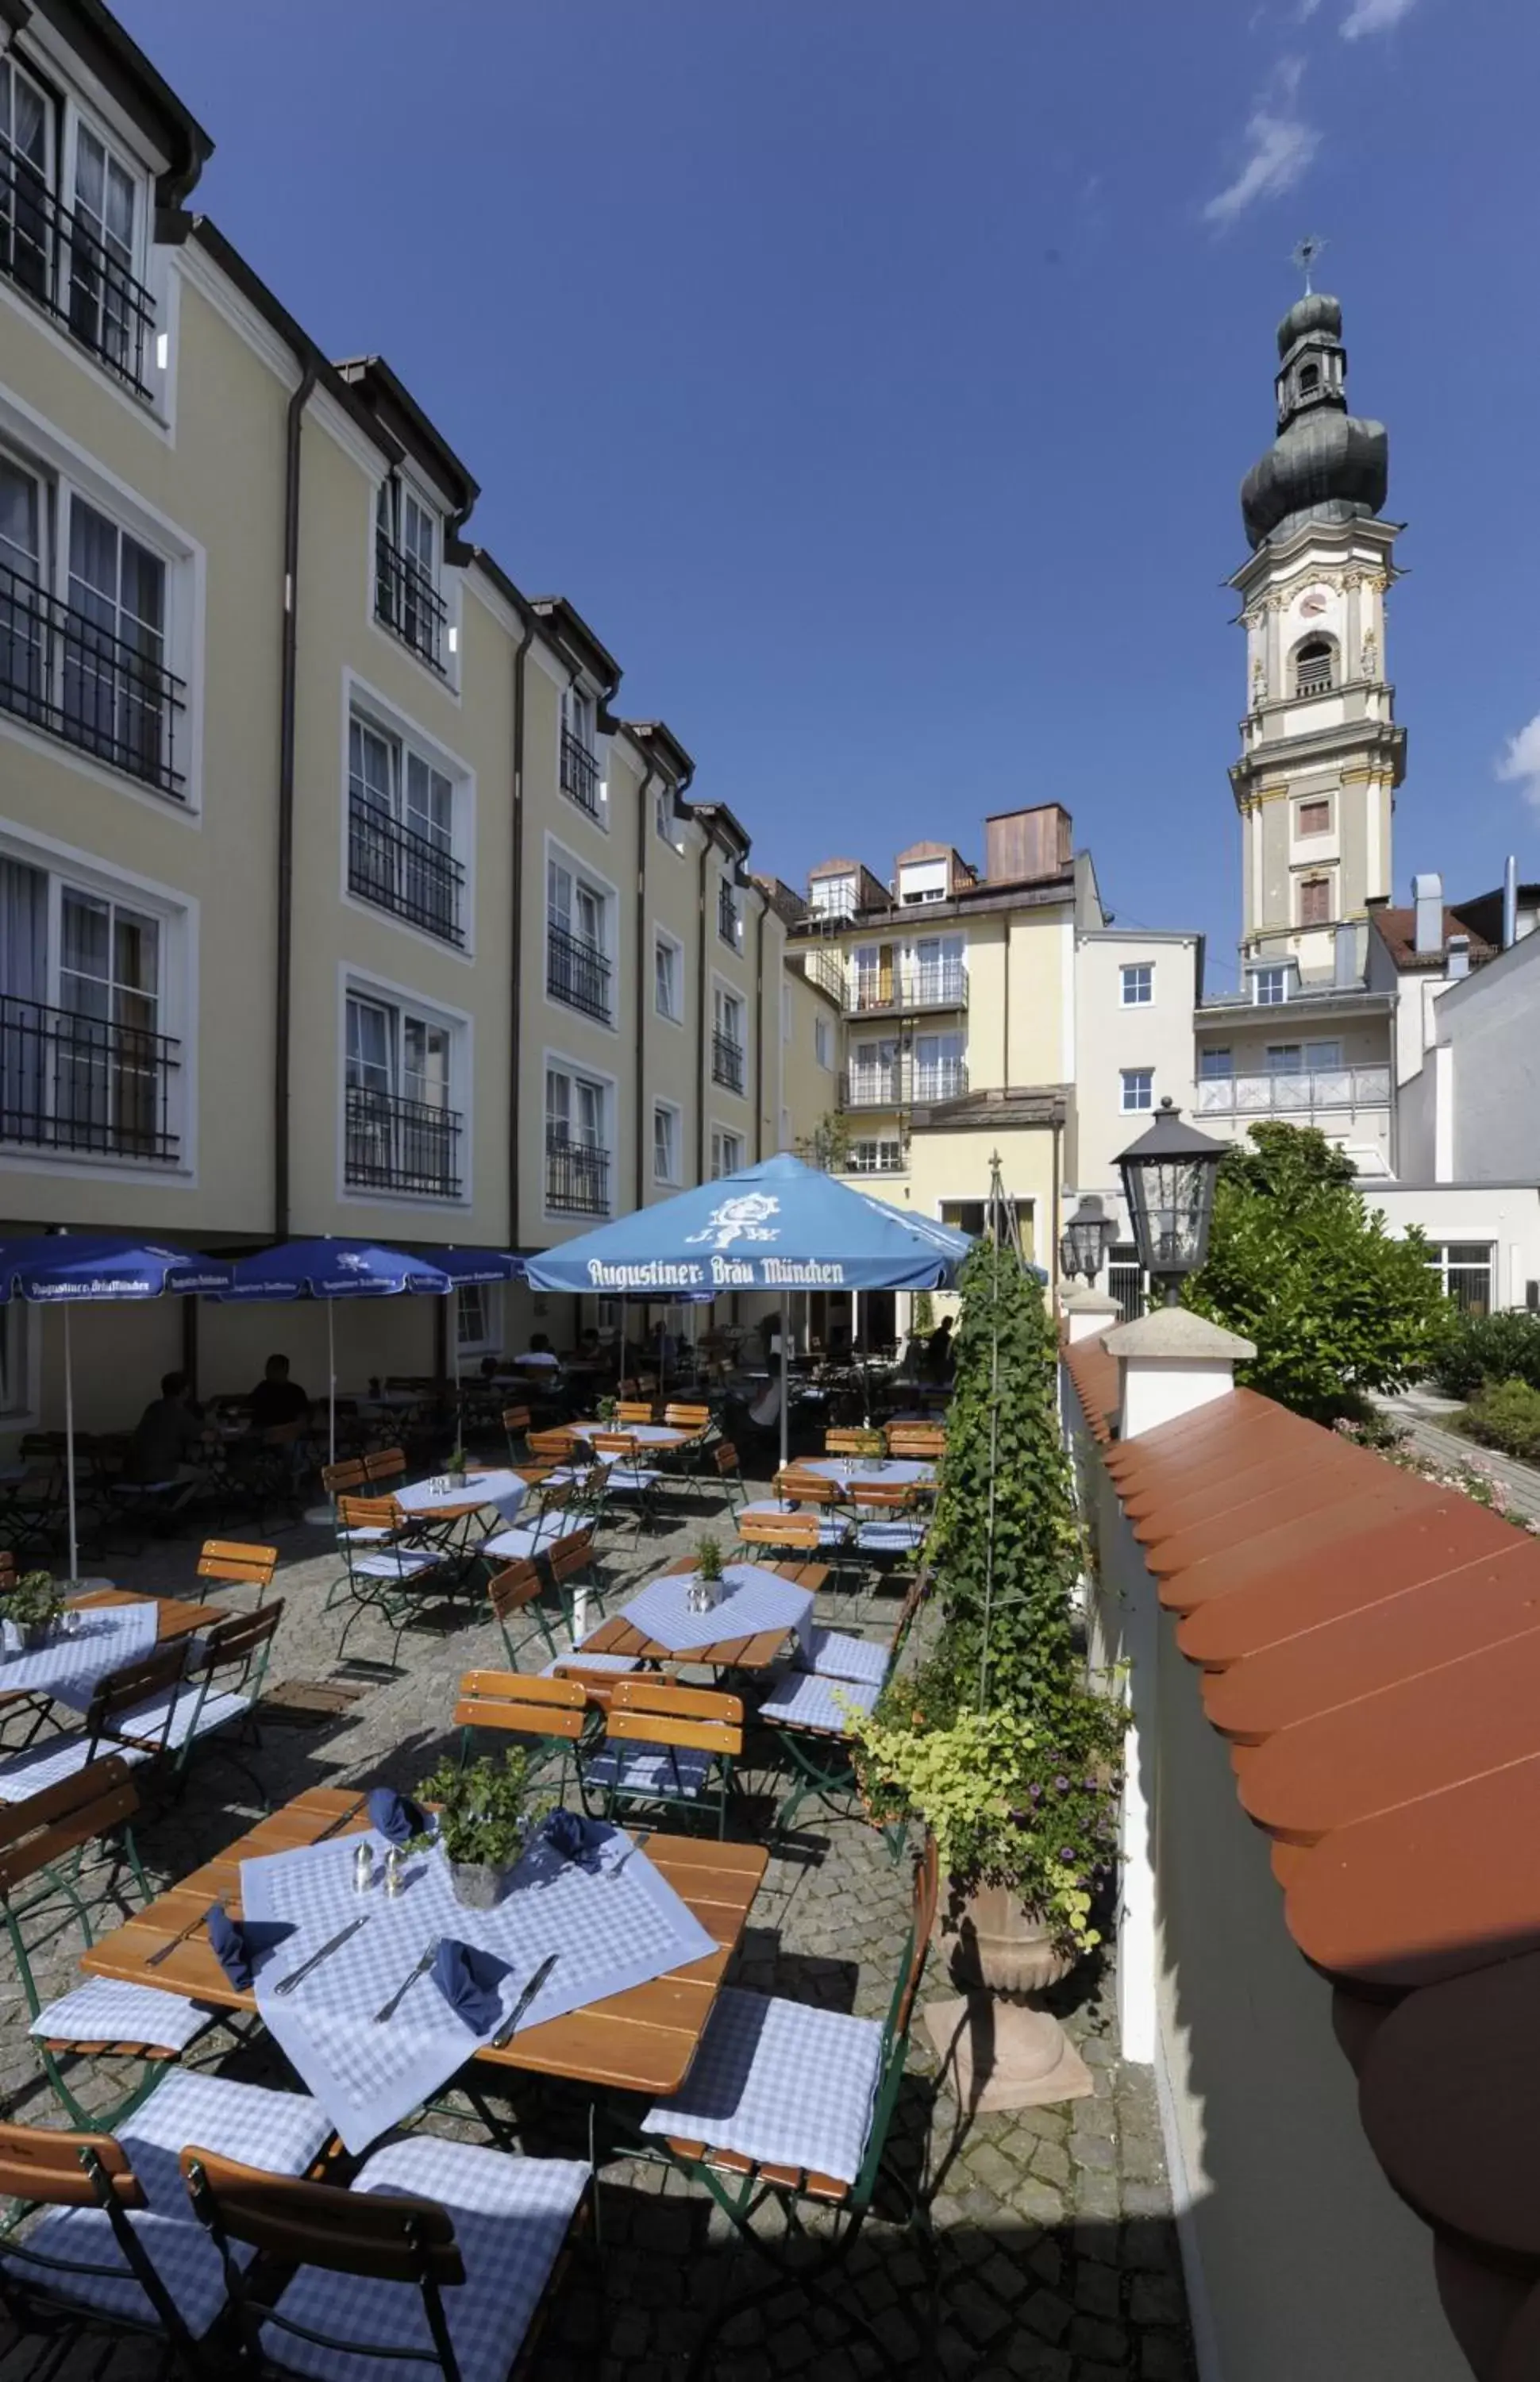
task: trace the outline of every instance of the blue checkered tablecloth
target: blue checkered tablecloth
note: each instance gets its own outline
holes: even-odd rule
[[[687,1593],[695,1584],[694,1575],[666,1576],[650,1583],[623,1608],[622,1618],[635,1629],[672,1651],[681,1651],[775,1630],[796,1634],[800,1644],[808,1644],[815,1602],[813,1593],[756,1565],[727,1565],[723,1573],[724,1596],[711,1611],[700,1614],[688,1609]]]
[[[85,1710],[99,1681],[112,1671],[149,1652],[156,1643],[158,1606],[152,1601],[139,1601],[123,1606],[79,1608],[70,1635],[57,1623],[49,1644],[33,1651],[18,1652],[15,1629],[9,1622],[0,1626],[0,1693],[25,1692],[52,1696],[76,1709]]]
[[[557,1964],[519,2023],[519,2032],[684,1966],[715,1949],[715,1940],[646,1858],[615,1829],[588,1865],[563,1860],[542,1840],[527,1851],[501,1904],[492,1911],[471,1910],[455,1900],[447,1860],[437,1848],[409,1856],[400,1894],[389,1898],[379,1882],[385,1843],[374,1833],[241,1862],[241,1902],[246,1919],[292,1922],[295,1933],[262,1958],[255,1976],[258,2011],[350,2151],[361,2152],[446,2083],[504,2022],[532,1974],[552,1952]],[[429,1947],[448,1936],[506,1960],[497,2025],[477,2035],[455,2014],[428,1973],[419,1977],[385,2024],[373,2019]],[[275,1994],[276,1984],[350,1921],[368,1913],[367,1923],[287,1997]],[[376,1885],[364,1896],[352,1887],[355,1848],[369,1842],[376,1854]]]
[[[937,1467],[932,1462],[915,1459],[827,1457],[797,1460],[794,1469],[831,1480],[842,1487],[909,1487],[935,1484]]]
[[[402,1512],[426,1519],[446,1512],[461,1513],[470,1503],[496,1509],[506,1523],[512,1523],[528,1495],[528,1484],[513,1470],[500,1468],[469,1476],[464,1482],[453,1482],[447,1487],[440,1486],[441,1475],[399,1488],[393,1494]]]

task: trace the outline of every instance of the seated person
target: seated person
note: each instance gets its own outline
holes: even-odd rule
[[[534,1332],[531,1337],[528,1349],[512,1359],[515,1367],[521,1369],[559,1369],[559,1360],[552,1349],[548,1336],[544,1332]]]
[[[258,1433],[307,1419],[311,1402],[306,1392],[290,1378],[289,1358],[279,1352],[269,1357],[265,1363],[263,1377],[251,1394],[248,1406],[250,1428]]]
[[[145,1407],[132,1435],[125,1468],[125,1479],[141,1485],[171,1483],[183,1485],[185,1494],[176,1502],[183,1503],[210,1478],[202,1458],[210,1433],[192,1400],[188,1375],[176,1370],[162,1377],[159,1397]]]

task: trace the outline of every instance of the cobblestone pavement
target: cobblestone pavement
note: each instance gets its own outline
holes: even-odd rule
[[[928,2037],[917,2020],[892,2138],[896,2163],[911,2176],[923,2159],[939,2256],[937,2351],[924,2342],[930,2295],[924,2263],[884,2194],[826,2299],[789,2283],[770,2303],[725,2330],[713,2371],[736,2382],[919,2374],[1000,2382],[1187,2382],[1193,2370],[1150,2071],[1118,2064],[1106,1971],[1069,1981],[1058,2003],[1095,2079],[1095,2097],[1052,2109],[966,2118],[937,2076]],[[659,2382],[684,2373],[703,2321],[727,2287],[749,2284],[722,2215],[671,2170],[624,2161],[605,2167],[599,2248],[583,2251],[535,2353],[532,2382]],[[277,1533],[286,1611],[270,1682],[348,1677],[367,1690],[345,1716],[311,1728],[269,1727],[258,1765],[275,1804],[312,1785],[415,1781],[446,1744],[455,1681],[467,1667],[503,1660],[492,1625],[415,1627],[388,1668],[389,1640],[372,1619],[355,1629],[345,1671],[335,1664],[338,1615],[321,1612],[336,1566],[326,1532],[301,1525]],[[876,2018],[885,2014],[908,1920],[909,1878],[869,1828],[805,1815],[803,1824],[773,1858],[737,1962],[735,1983]],[[179,1876],[250,1825],[255,1809],[236,1774],[210,1760],[183,1801],[141,1829],[141,1847],[155,1883]],[[48,2124],[59,2115],[31,2058],[22,2002],[6,1968],[0,1997],[0,2114]],[[195,1542],[180,1539],[92,1565],[121,1583],[192,1593]],[[705,1507],[633,1549],[629,1532],[605,1556],[611,1590],[683,1549],[707,1518]],[[578,2143],[585,2118],[579,2104],[548,2095],[519,2109],[532,2148]],[[67,1936],[48,1946],[39,1962],[39,1984],[55,1993],[70,1983],[79,1945]],[[239,2073],[293,2084],[275,2049],[265,2042],[236,2055]],[[18,2382],[37,2358],[33,2345],[13,2343],[0,2351],[0,2382]],[[124,2342],[109,2371],[130,2381],[153,2361],[142,2343]],[[922,1989],[926,1999],[955,1991],[936,1956]],[[67,2382],[92,2370],[83,2352],[58,2370]]]

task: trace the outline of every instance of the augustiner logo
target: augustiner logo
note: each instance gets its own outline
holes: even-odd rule
[[[774,1197],[756,1192],[727,1199],[713,1209],[705,1228],[684,1236],[688,1245],[703,1245],[720,1251],[741,1242],[767,1243],[779,1240],[780,1227],[767,1228],[766,1219],[779,1214],[780,1202]]]

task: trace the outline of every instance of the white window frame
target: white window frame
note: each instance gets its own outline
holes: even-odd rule
[[[617,1123],[618,1112],[617,1078],[562,1049],[545,1047],[541,1055],[541,1081],[542,1099],[539,1155],[542,1212],[547,1222],[574,1233],[590,1229],[602,1211],[575,1211],[550,1208],[547,1203],[546,1138],[552,1114],[548,1105],[550,1075],[565,1076],[574,1092],[580,1085],[590,1087],[599,1095],[599,1141],[588,1146],[604,1150],[609,1160],[606,1180],[606,1203],[602,1214],[612,1217],[617,1211]]]
[[[341,674],[339,888],[344,907],[400,930],[415,941],[469,965],[475,958],[477,822],[477,782],[475,770],[369,681],[348,669]],[[348,839],[351,730],[354,720],[396,745],[398,810],[392,814],[405,819],[406,755],[409,753],[451,781],[451,853],[464,870],[461,890],[463,940],[458,945],[350,890],[348,884]]]
[[[850,1143],[848,1172],[859,1174],[880,1174],[904,1172],[902,1136],[888,1135],[855,1136]],[[881,1161],[883,1152],[888,1150],[898,1153],[898,1166],[885,1166]],[[875,1154],[873,1164],[862,1163],[859,1153],[868,1149]]]
[[[735,1043],[742,1057],[742,1089],[738,1091],[715,1079],[714,1064],[708,1062],[714,1094],[751,1100],[752,1094],[752,1057],[750,1045],[751,1006],[742,989],[712,972],[712,1032]]]
[[[366,548],[366,617],[372,631],[393,654],[404,655],[432,683],[458,702],[461,693],[462,607],[460,601],[460,574],[448,566],[445,552],[448,508],[445,497],[405,457],[393,471],[381,473],[373,483]],[[383,501],[393,488],[399,492],[391,520],[392,542],[398,553],[407,553],[402,529],[408,501],[432,523],[432,590],[445,608],[443,669],[436,668],[404,634],[380,619],[376,609],[377,578],[376,540]]]
[[[176,1161],[128,1160],[114,1153],[38,1149],[19,1145],[0,1149],[0,1173],[90,1175],[93,1178],[141,1185],[158,1180],[196,1186],[199,1179],[199,939],[201,906],[196,897],[116,866],[55,839],[31,835],[0,823],[0,855],[47,875],[49,1005],[56,1007],[62,893],[67,887],[93,900],[114,902],[154,918],[158,927],[159,985],[156,1031],[177,1041],[181,1049],[168,1114],[177,1136],[179,1154]]]
[[[1119,1073],[1119,1112],[1123,1114],[1143,1114],[1151,1112],[1155,1107],[1155,1070],[1153,1066],[1120,1068]]]
[[[678,1188],[682,1181],[683,1111],[677,1102],[656,1098],[653,1104],[653,1184],[658,1187]],[[669,1123],[669,1171],[660,1172],[658,1166],[658,1123],[666,1119]]]
[[[607,742],[599,729],[600,696],[596,691],[580,681],[564,684],[559,694],[556,786],[562,804],[607,835],[610,826],[610,792],[607,771]],[[592,812],[561,783],[561,736],[568,733],[593,761],[596,774],[596,811]]]
[[[1487,1301],[1485,1312],[1497,1312],[1499,1305],[1498,1268],[1500,1244],[1486,1238],[1485,1234],[1473,1233],[1466,1240],[1445,1230],[1436,1241],[1430,1241],[1428,1266],[1438,1276],[1444,1295],[1451,1298],[1449,1252],[1451,1248],[1484,1248],[1486,1256]],[[1453,1270],[1462,1274],[1477,1271],[1476,1266],[1461,1262]]]
[[[464,1211],[474,1204],[474,1096],[475,1077],[472,1015],[427,997],[418,989],[361,970],[343,961],[338,967],[337,1066],[336,1177],[337,1198],[350,1208],[375,1206],[418,1209],[438,1213]],[[399,1098],[402,1074],[399,1053],[401,1023],[405,1016],[448,1034],[448,1096],[445,1108],[460,1115],[459,1166],[461,1189],[456,1194],[349,1185],[347,1178],[348,1005],[350,998],[396,1011],[397,1045],[392,1090]]]
[[[1121,964],[1119,971],[1119,1005],[1124,1008],[1148,1008],[1154,1006],[1154,962]]]
[[[743,888],[738,883],[734,866],[729,862],[720,869],[718,882],[718,921],[715,939],[719,947],[741,953],[745,931]],[[731,940],[721,933],[720,927],[724,892],[731,903],[734,925],[734,933]]]
[[[685,949],[680,939],[654,922],[654,1013],[671,1025],[683,1027],[687,1004],[685,983]],[[675,1007],[664,1008],[658,998],[658,957],[664,950],[671,953]]]
[[[1263,1006],[1286,1005],[1289,1000],[1290,969],[1287,963],[1261,965],[1251,970],[1253,1005]],[[1271,988],[1276,982],[1277,989]]]
[[[815,1013],[813,1024],[814,1062],[817,1066],[826,1072],[832,1072],[835,1064],[835,1047],[833,1021],[819,1013]]]
[[[502,1287],[500,1283],[459,1284],[455,1295],[457,1347],[461,1357],[500,1354],[503,1347]],[[480,1308],[477,1329],[468,1334],[466,1301]]]
[[[715,1181],[741,1169],[746,1160],[747,1149],[746,1137],[741,1131],[714,1123],[710,1126],[710,1179]],[[727,1162],[729,1144],[732,1151],[731,1163]]]
[[[180,794],[165,792],[7,710],[0,710],[0,736],[23,743],[111,790],[192,825],[201,822],[202,804],[203,683],[206,555],[202,546],[18,398],[0,387],[0,451],[10,465],[42,484],[40,585],[59,603],[68,604],[71,505],[77,498],[151,554],[164,567],[161,665],[183,682],[184,706],[175,731],[181,754],[183,787]]]
[[[542,892],[542,995],[548,1008],[564,1017],[577,1017],[596,1030],[614,1035],[618,1034],[619,991],[619,893],[616,886],[549,831],[544,838],[544,878]],[[550,878],[553,863],[572,877],[575,895],[580,886],[601,903],[601,941],[594,947],[608,963],[609,1011],[604,1019],[559,1000],[549,991],[551,923]]]
[[[811,878],[809,891],[809,907],[814,916],[854,918],[859,911],[860,880],[858,872]]]

